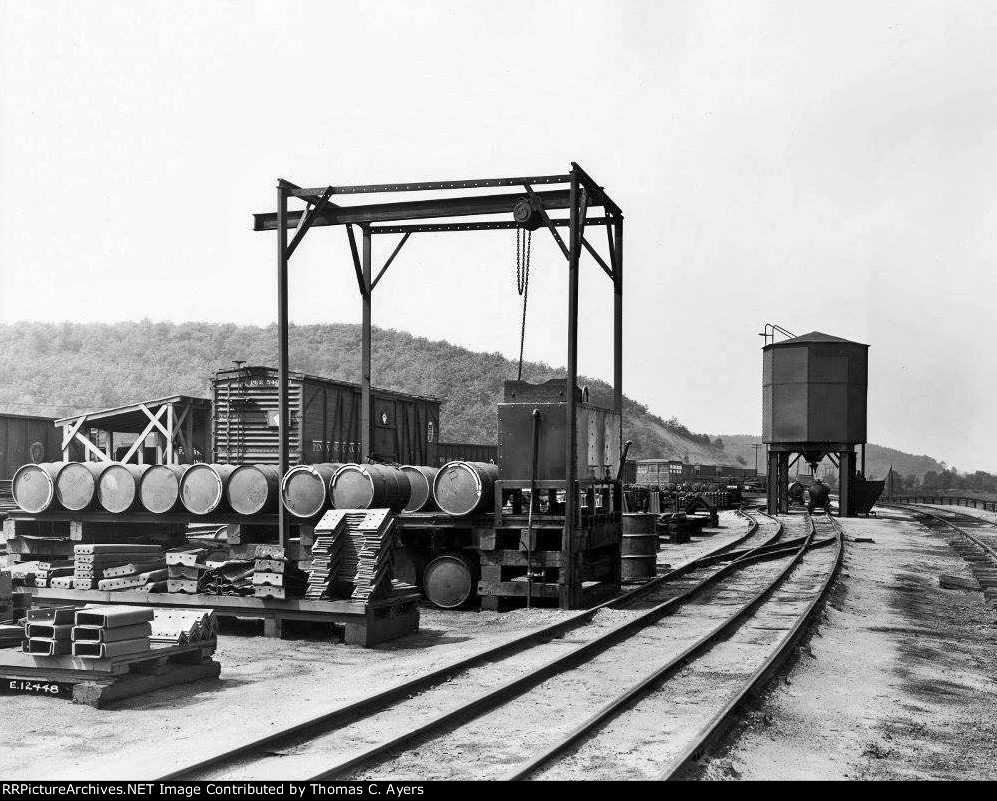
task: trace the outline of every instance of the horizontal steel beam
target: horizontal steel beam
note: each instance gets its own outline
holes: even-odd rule
[[[344,186],[333,187],[333,194],[353,194],[427,191],[497,187],[520,186],[526,183],[539,185],[546,184],[570,183],[570,175],[547,175],[504,178],[453,180],[445,181]],[[297,187],[288,190],[290,196],[306,198],[321,195],[327,187],[311,188],[302,188]]]
[[[324,211],[315,217],[311,227],[347,224],[364,224],[394,221],[511,213],[516,202],[527,195],[523,192],[492,195],[449,198],[436,198],[419,201],[397,202],[338,208]],[[565,209],[569,207],[569,190],[555,190],[536,193],[545,209]],[[258,231],[276,230],[278,226],[278,216],[276,212],[253,214],[254,219],[253,230]],[[304,211],[287,213],[287,223],[290,228],[297,225]],[[602,205],[594,200],[592,205]]]
[[[409,224],[386,226],[371,226],[370,230],[372,234],[428,233],[443,232],[506,230],[510,230],[520,227],[514,220],[494,221],[476,222]],[[614,219],[605,217],[587,218],[586,225],[611,225]],[[551,223],[556,227],[568,227],[571,221],[567,219],[552,219]]]

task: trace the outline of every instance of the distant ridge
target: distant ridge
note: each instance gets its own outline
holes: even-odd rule
[[[174,394],[209,396],[210,377],[219,369],[232,367],[235,360],[264,365],[276,364],[276,326],[139,321],[112,324],[48,323],[0,323],[0,411],[61,417],[77,412]],[[503,380],[516,376],[516,363],[496,353],[483,353],[389,329],[374,329],[374,384],[383,388],[431,396],[442,399],[441,437],[446,441],[495,443],[496,439],[496,404],[501,400]],[[675,420],[665,420],[649,412],[646,406],[627,397],[624,406],[624,437],[633,440],[632,458],[666,458],[704,464],[738,464],[737,457],[713,445],[708,435],[694,434]],[[359,381],[360,328],[350,324],[293,326],[290,356],[291,369],[346,381]],[[535,382],[566,375],[564,369],[533,362],[524,364],[524,379]],[[594,402],[611,406],[611,387],[602,381],[583,379]]]

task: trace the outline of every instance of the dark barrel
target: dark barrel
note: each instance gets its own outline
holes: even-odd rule
[[[144,472],[140,481],[139,490],[140,501],[143,507],[150,512],[160,514],[174,511],[181,507],[180,500],[180,482],[184,473],[190,465],[152,465]]]
[[[455,552],[438,556],[427,565],[423,574],[423,586],[425,595],[430,602],[441,608],[449,609],[461,606],[470,600],[475,595],[478,572],[478,566],[473,554],[469,552]]]
[[[395,511],[401,511],[409,501],[410,489],[409,479],[401,469],[385,465],[371,464],[345,464],[337,470],[330,483],[330,493],[333,506],[338,509],[390,508]]]
[[[15,501],[22,510],[32,513],[40,513],[56,506],[56,481],[59,474],[69,463],[65,462],[49,462],[51,463],[28,464],[18,468],[12,479],[12,493]]]
[[[99,462],[70,462],[59,473],[55,481],[56,498],[60,505],[68,511],[81,511],[89,508],[95,503],[99,478],[105,469],[112,463],[105,461]]]
[[[343,464],[337,463],[321,463],[308,465],[300,465],[293,467],[286,473],[281,482],[281,502],[288,512],[298,518],[307,519],[315,516],[329,508],[330,502],[328,488],[333,476]]]
[[[498,467],[492,463],[456,461],[444,465],[439,471],[434,479],[433,490],[434,499],[439,509],[452,516],[462,516],[494,509],[494,483],[498,478]]]
[[[263,512],[269,512],[277,510],[280,479],[278,466],[267,464],[244,464],[236,467],[229,478],[227,486],[227,496],[230,505],[235,512],[245,515],[251,515]]]
[[[235,465],[198,463],[190,466],[184,473],[180,481],[180,501],[186,509],[194,514],[205,515],[225,508],[225,487],[230,476],[235,469]]]
[[[418,552],[405,548],[396,548],[393,552],[393,575],[395,579],[417,586],[421,586],[423,572],[425,560]]]
[[[146,466],[140,466],[135,464],[115,462],[107,465],[102,472],[98,480],[97,494],[100,505],[108,512],[121,513],[131,510],[139,505],[138,485]]]
[[[641,581],[653,578],[656,574],[656,564],[659,545],[658,534],[656,524],[658,515],[643,513],[623,513],[622,518],[621,569],[621,581]]]
[[[404,511],[410,512],[431,511],[436,508],[433,496],[433,483],[440,468],[428,466],[415,466],[407,465],[400,467],[409,480],[411,490],[409,501],[406,505]]]

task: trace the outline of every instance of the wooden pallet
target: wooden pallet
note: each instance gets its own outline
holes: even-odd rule
[[[217,646],[216,638],[183,645],[154,642],[149,652],[102,659],[85,659],[68,655],[41,657],[13,649],[0,649],[0,694],[31,694],[65,699],[99,708],[118,700],[165,687],[220,676],[221,665],[212,658]]]
[[[28,588],[35,606],[80,605],[89,603],[138,605],[142,606],[212,608],[219,617],[260,618],[264,624],[264,636],[283,637],[285,620],[302,620],[333,624],[344,627],[344,643],[366,647],[418,631],[421,593],[414,588],[395,591],[389,597],[363,602],[347,600],[321,600],[258,598],[250,596],[224,596],[200,594],[83,591],[49,588]]]

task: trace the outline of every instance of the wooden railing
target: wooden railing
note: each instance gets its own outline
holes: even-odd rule
[[[997,512],[997,501],[990,501],[962,496],[922,494],[904,495],[885,496],[881,499],[883,502],[944,505],[961,506],[987,510],[993,512]]]

